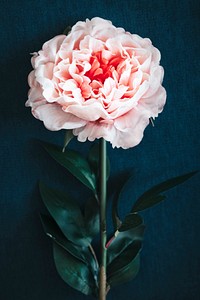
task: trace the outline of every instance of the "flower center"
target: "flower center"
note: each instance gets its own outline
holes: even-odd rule
[[[117,61],[110,60],[110,61],[102,57],[102,52],[100,51],[93,54],[90,59],[91,69],[85,73],[85,77],[86,75],[91,81],[95,80],[100,82],[103,83],[108,77],[112,77],[112,73],[116,66],[116,62]],[[115,63],[113,65],[112,61]],[[118,61],[117,63],[119,63],[119,58]]]

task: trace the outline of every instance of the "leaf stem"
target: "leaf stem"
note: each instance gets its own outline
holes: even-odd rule
[[[106,142],[103,138],[102,140],[101,138],[99,147],[100,147],[99,151],[100,155],[100,232],[101,254],[100,270],[99,281],[99,300],[105,300],[106,298],[106,292],[107,288],[106,283],[106,274],[107,256],[106,239],[107,241],[106,226],[106,194],[107,190],[106,181]]]
[[[97,259],[96,254],[91,244],[89,244],[89,248],[95,260],[97,268],[99,267],[99,264]]]

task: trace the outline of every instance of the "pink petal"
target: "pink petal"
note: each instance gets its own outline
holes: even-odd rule
[[[147,111],[143,110],[137,110],[133,109],[126,114],[115,120],[114,125],[117,130],[117,134],[115,139],[112,143],[113,147],[121,147],[125,149],[136,146],[138,144],[139,144],[143,137],[143,134],[144,130],[149,123],[149,119],[150,115]]]
[[[42,95],[42,92],[39,91],[39,89],[33,89],[35,88],[31,89],[30,89],[29,93],[29,97],[25,104],[26,107],[32,107],[32,109],[34,109],[39,106],[45,103],[46,103],[46,101]]]
[[[54,63],[50,62],[49,62],[44,65],[42,65],[38,66],[38,67],[35,71],[35,76],[38,82],[39,82],[40,84],[43,79],[44,78],[52,79],[53,75],[53,73]]]
[[[49,62],[55,62],[56,55],[62,43],[66,37],[65,35],[59,35],[44,43],[42,50],[41,49],[38,53],[39,55],[32,61],[34,69],[35,68],[36,68],[41,64],[43,64]]]
[[[105,81],[102,88],[100,90],[104,95],[105,97],[109,96],[109,95],[116,86],[116,84],[114,80],[110,77],[107,77]]]
[[[155,117],[157,117],[160,112],[162,112],[164,106],[166,102],[166,89],[165,91],[164,87],[160,86],[156,92],[156,93],[151,96],[146,98],[146,97],[141,99],[140,104],[142,106],[147,110],[150,112],[150,116],[154,118]]]
[[[107,124],[101,124],[97,122],[89,122],[84,127],[76,129],[73,130],[73,134],[77,136],[78,136],[78,140],[81,142],[85,142],[88,138],[89,141],[93,141],[96,139],[103,138],[108,141],[111,142],[114,140],[116,132],[116,130],[113,125]]]
[[[53,104],[45,103],[38,106],[34,109],[32,111],[33,115],[38,119],[44,122],[45,127],[50,130],[55,131],[62,129],[72,129],[84,126],[87,122],[71,114],[64,112],[61,107],[56,104]]]
[[[95,121],[99,119],[100,118],[110,118],[108,114],[104,109],[100,103],[95,99],[87,100],[87,101],[81,105],[71,105],[67,107],[66,107],[65,111],[70,113],[84,120],[91,121]]]
[[[125,114],[137,105],[138,102],[142,97],[148,89],[149,85],[150,84],[146,81],[144,81],[140,86],[138,90],[132,98],[125,98],[120,101],[112,101],[111,104],[107,110],[109,112],[112,119],[115,119]]]
[[[155,94],[158,89],[160,86],[162,82],[164,74],[164,69],[160,66],[156,66],[158,67],[153,67],[150,74],[149,79],[149,87],[147,91],[143,96],[143,98],[148,98]]]
[[[30,87],[32,87],[36,85],[35,74],[35,70],[33,70],[29,73],[28,78],[28,83]]]
[[[94,53],[97,52],[101,51],[104,47],[104,43],[100,40],[87,35],[88,36],[85,36],[83,40],[80,43],[80,49],[90,49],[90,51]]]
[[[33,107],[35,102],[36,101],[43,99],[44,99],[44,98],[42,94],[43,91],[42,91],[41,87],[36,88],[34,87],[30,89],[28,95],[28,99],[25,104],[26,107]]]

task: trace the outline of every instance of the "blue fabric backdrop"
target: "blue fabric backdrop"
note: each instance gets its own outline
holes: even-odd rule
[[[1,28],[0,32],[1,42],[0,68],[2,77],[0,93],[1,105],[1,133],[0,226],[0,300],[36,300],[87,299],[87,297],[69,287],[59,278],[53,263],[51,242],[44,234],[39,220],[38,213],[45,210],[41,202],[37,184],[39,179],[64,187],[76,186],[76,181],[47,156],[35,140],[40,139],[61,144],[63,140],[63,132],[50,132],[45,129],[42,123],[34,119],[28,109],[24,107],[28,92],[27,76],[31,69],[29,53],[39,50],[44,42],[55,35],[62,33],[67,25],[72,25],[79,20],[83,20],[97,16],[112,20],[113,24],[124,28],[128,31],[150,38],[155,46],[159,48],[162,54],[162,64],[165,69],[164,85],[168,92],[167,104],[163,112],[155,122],[154,129],[150,126],[146,129],[144,138],[139,146],[125,151],[121,149],[114,150],[108,145],[108,150],[111,162],[113,180],[111,180],[109,190],[113,190],[126,170],[132,169],[135,175],[134,185],[124,196],[119,210],[122,216],[129,210],[136,196],[147,188],[161,180],[189,171],[199,169],[199,73],[200,66],[199,59],[200,14],[198,0],[179,1],[175,0],[142,0],[138,1],[130,0],[63,1],[43,0],[31,1],[1,0]],[[168,193],[168,200],[143,214],[147,225],[140,272],[135,280],[111,290],[107,300],[121,299],[150,300],[200,300],[200,284],[200,257],[199,180],[200,176],[198,175]],[[88,149],[90,143],[81,144],[73,140],[70,147],[84,151]],[[76,196],[86,194],[85,188],[81,186]],[[111,229],[111,222],[108,216],[109,232]]]

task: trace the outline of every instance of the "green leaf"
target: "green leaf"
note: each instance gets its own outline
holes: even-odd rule
[[[122,283],[124,283],[133,279],[134,279],[137,274],[139,270],[140,265],[139,252],[141,248],[141,242],[134,242],[127,247],[109,266],[108,264],[107,273],[107,278],[108,284],[112,287]]]
[[[70,286],[86,295],[97,295],[97,282],[92,273],[88,265],[79,260],[61,247],[58,244],[54,243],[54,259],[56,267],[57,270],[62,279]]]
[[[40,216],[43,227],[46,234],[49,237],[58,244],[66,250],[71,254],[82,261],[85,262],[85,260],[82,255],[81,251],[81,247],[77,245],[73,244],[68,240],[66,238],[58,226],[54,219],[46,215],[41,214]]]
[[[98,204],[96,199],[95,198],[91,198],[86,202],[85,206],[84,211],[85,229],[86,228],[85,230],[87,237],[91,239],[92,240],[99,232],[99,227],[100,229],[99,222],[99,204]]]
[[[64,31],[63,33],[64,35],[68,35],[69,34],[71,30],[71,26],[67,26]]]
[[[120,232],[125,231],[143,224],[143,220],[141,216],[135,213],[132,213],[128,214],[125,218],[125,219],[122,223],[119,229]]]
[[[120,255],[111,262],[108,266],[108,273],[113,273],[115,272],[123,266],[130,262],[133,258],[135,258],[142,246],[142,245],[141,241],[135,241],[130,244],[129,245],[124,251],[120,253]]]
[[[88,161],[90,165],[91,168],[98,178],[99,172],[99,143],[95,143],[90,149],[88,156]],[[107,156],[106,163],[106,175],[107,181],[110,175],[110,161],[108,157]]]
[[[164,195],[157,195],[144,199],[143,197],[142,201],[139,202],[138,200],[141,199],[140,197],[134,205],[131,211],[134,212],[136,212],[144,210],[157,204],[161,202],[166,199],[166,196]]]
[[[49,212],[56,222],[65,236],[71,241],[76,244],[84,246],[88,246],[90,242],[85,236],[84,220],[80,209],[75,200],[70,197],[64,193],[48,187],[43,183],[40,182],[40,191],[43,201]]]
[[[144,231],[145,227],[144,225],[140,225],[140,226],[130,229],[126,231],[119,232],[117,231],[118,235],[117,233],[107,244],[107,264],[109,264],[121,254],[128,246],[134,242],[141,242],[143,239]]]
[[[125,175],[121,176],[122,180],[121,180],[119,185],[117,186],[116,187],[116,194],[114,198],[113,197],[112,210],[112,217],[114,229],[117,230],[119,229],[122,223],[119,217],[118,210],[118,204],[121,198],[121,196],[127,185],[133,178],[133,176],[131,176],[128,174],[123,174]]]
[[[154,205],[164,200],[165,198],[165,196],[159,194],[168,190],[182,183],[190,178],[198,172],[191,172],[168,180],[161,183],[155,186],[140,196],[134,205],[131,211],[132,212],[136,212],[141,211]]]
[[[83,158],[80,153],[77,152],[72,150],[65,150],[65,152],[62,152],[60,148],[52,144],[47,143],[43,143],[43,145],[45,149],[50,155],[53,159],[54,159],[61,165],[65,168],[74,176],[86,186],[90,189],[96,194],[96,180],[94,175],[91,170],[89,165],[86,159]]]
[[[66,130],[65,135],[64,141],[64,145],[62,151],[63,152],[65,152],[65,150],[70,141],[73,139],[74,135],[73,134],[73,130]]]
[[[65,237],[53,218],[46,215],[41,214],[40,216],[41,220],[44,230],[48,237],[49,237],[55,242],[72,255],[83,262],[90,266],[95,277],[97,277],[98,269],[98,265],[94,257],[92,252],[91,252],[89,247],[83,247],[75,244],[71,242]]]

